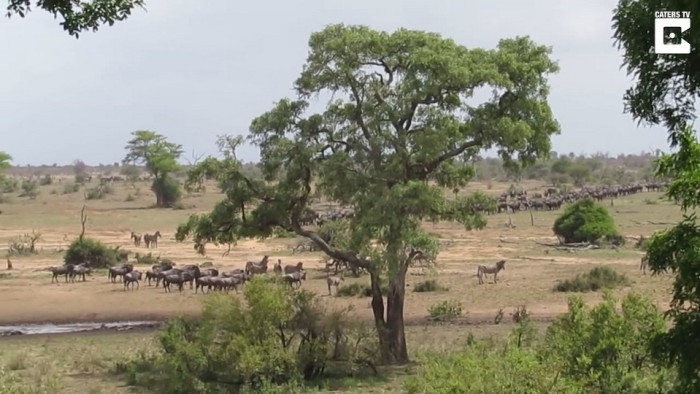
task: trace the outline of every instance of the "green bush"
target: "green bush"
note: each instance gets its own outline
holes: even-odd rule
[[[462,307],[461,303],[455,300],[447,300],[436,303],[432,305],[428,308],[428,312],[431,320],[442,322],[447,322],[456,319],[462,315]]]
[[[548,327],[544,342],[545,347],[542,351],[542,357],[548,360],[553,370],[559,371],[562,377],[581,388],[583,393],[669,393],[675,379],[670,369],[652,363],[651,346],[657,336],[666,330],[666,323],[662,313],[649,299],[634,293],[629,294],[623,298],[620,309],[616,308],[616,299],[607,291],[603,301],[592,308],[588,308],[581,297],[575,296],[569,299],[568,313],[560,317]]]
[[[496,344],[491,340],[478,341],[471,339],[463,350],[423,354],[419,371],[404,382],[404,391],[410,393],[555,393],[572,394],[595,393],[670,393],[677,379],[673,369],[653,363],[649,346],[665,328],[664,316],[650,300],[635,294],[629,294],[622,301],[622,309],[616,308],[616,301],[607,293],[603,302],[589,309],[580,297],[570,297],[568,312],[551,324],[538,346],[527,345],[528,341],[521,341],[529,319],[521,320],[509,335],[511,340],[503,344]],[[517,342],[523,346],[513,346]]]
[[[13,193],[17,192],[20,188],[20,184],[17,179],[4,176],[0,176],[0,193]]]
[[[85,195],[87,200],[92,200],[101,199],[105,198],[108,194],[112,194],[114,191],[113,187],[107,184],[101,184],[94,187],[86,189]]]
[[[47,174],[46,175],[40,178],[38,182],[40,186],[51,185],[53,182],[53,180],[51,176]]]
[[[110,247],[95,239],[84,237],[82,241],[78,238],[72,242],[66,251],[64,258],[65,263],[76,264],[84,263],[93,268],[102,268],[114,265],[126,261],[128,257],[128,252],[119,250],[119,247],[114,248]]]
[[[631,282],[626,275],[617,273],[614,269],[606,266],[599,266],[584,274],[577,274],[574,278],[561,281],[555,285],[554,290],[560,292],[584,292],[595,291],[603,289],[612,289],[618,287],[631,285]]]
[[[414,287],[413,292],[441,292],[450,290],[446,287],[441,285],[435,279],[432,279],[417,283]]]
[[[159,335],[161,355],[149,361],[149,367],[140,366],[141,374],[133,367],[130,379],[134,383],[144,382],[152,390],[174,394],[240,392],[244,390],[265,388],[264,392],[290,392],[277,386],[286,385],[298,386],[300,382],[320,378],[331,364],[339,366],[347,372],[358,371],[376,357],[376,344],[366,326],[349,317],[346,310],[328,312],[312,292],[294,291],[284,284],[280,286],[256,276],[243,290],[245,300],[221,294],[213,294],[204,301],[203,314],[198,318],[181,317],[170,321]]]
[[[32,199],[36,198],[39,194],[39,187],[37,181],[25,179],[21,185],[21,192],[20,197],[28,197]]]
[[[177,180],[169,176],[165,176],[154,179],[152,186],[152,190],[157,196],[160,207],[172,208],[177,202],[179,202],[182,196],[182,192],[180,184]]]
[[[64,185],[63,194],[70,194],[78,192],[80,188],[80,184],[73,182],[69,182],[71,183],[67,183]]]
[[[602,205],[595,203],[592,199],[587,197],[567,206],[563,214],[555,220],[553,228],[554,233],[568,243],[583,242],[598,243],[606,240],[614,243],[619,241],[620,237],[616,229],[614,221],[606,209]]]
[[[139,265],[152,265],[157,263],[162,260],[160,260],[160,254],[159,256],[155,256],[150,252],[147,254],[141,255],[141,254],[137,252],[134,257],[134,258]]]

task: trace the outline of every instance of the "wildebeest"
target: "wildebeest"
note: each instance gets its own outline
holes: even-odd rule
[[[289,274],[285,274],[283,277],[284,281],[289,284],[291,288],[294,288],[294,285],[298,285],[295,287],[300,288],[302,283],[301,284],[302,280],[306,280],[306,272],[304,271],[300,271],[298,272],[294,272]]]
[[[142,276],[141,272],[137,271],[132,271],[123,275],[124,287],[124,291],[126,291],[130,284],[132,291],[134,282],[137,286],[137,288],[140,287],[139,282],[140,281]]]
[[[52,283],[58,282],[58,275],[65,275],[65,281],[68,282],[68,278],[72,273],[74,269],[74,264],[65,264],[57,267],[49,267],[48,271],[52,272]]]
[[[479,281],[479,284],[483,284],[483,277],[488,274],[494,274],[494,283],[497,283],[497,275],[500,270],[504,270],[506,261],[502,260],[491,266],[486,266],[482,265],[478,266],[476,275]]]
[[[218,280],[215,286],[220,290],[224,290],[227,293],[233,288],[237,294],[238,292],[238,286],[244,284],[248,277],[244,273],[243,275],[239,275],[228,277],[222,278]]]
[[[161,235],[160,231],[157,231],[153,234],[144,234],[143,236],[143,240],[147,248],[151,248],[152,247],[157,248],[158,240],[161,236]]]
[[[169,262],[162,261],[153,265],[150,270],[147,271],[145,275],[150,287],[152,280],[156,280],[156,287],[158,287],[159,280],[158,275],[162,272],[170,270],[173,268],[173,264]]]
[[[199,278],[195,279],[195,293],[197,293],[200,288],[202,289],[202,293],[204,293],[204,287],[207,287],[207,291],[210,291],[211,289],[217,281],[218,279],[222,279],[223,277],[214,276],[210,276],[206,275],[208,276],[200,276]]]
[[[268,262],[269,256],[265,255],[260,262],[256,263],[251,261],[246,262],[245,270],[248,275],[266,273],[268,268]]]
[[[182,293],[184,283],[186,278],[185,277],[186,272],[178,270],[171,270],[163,277],[163,285],[166,292],[170,292],[170,285],[174,283],[178,285],[178,290]]]
[[[343,281],[344,283],[344,278],[342,274],[338,276],[333,276],[329,275],[327,278],[328,292],[329,290],[329,296],[332,295],[331,290],[332,286],[336,288],[336,293],[337,293],[339,286]]]
[[[243,274],[247,275],[246,271],[241,269],[233,269],[233,270],[221,274],[221,276],[226,277],[236,276],[243,275]]]
[[[122,266],[118,267],[110,267],[108,270],[108,280],[112,280],[112,283],[116,283],[116,278],[119,277],[123,277],[125,274],[133,271],[133,265],[131,264],[123,264]]]
[[[286,274],[290,274],[295,272],[299,272],[303,271],[303,263],[301,262],[299,262],[295,265],[286,265],[284,268],[284,273]]]
[[[194,280],[200,277],[201,275],[200,269],[198,265],[187,265],[182,267],[183,275],[183,283],[190,282],[190,287],[192,290]]]
[[[219,271],[216,269],[212,268],[208,268],[203,270],[200,272],[200,277],[211,276],[217,276],[219,275]]]
[[[70,275],[71,276],[71,280],[74,281],[76,276],[80,276],[81,277],[83,282],[87,281],[86,280],[86,275],[91,275],[92,269],[89,267],[84,264],[86,263],[81,263],[83,264],[76,265]]]

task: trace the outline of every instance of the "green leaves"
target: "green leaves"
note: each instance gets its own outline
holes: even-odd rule
[[[627,90],[624,98],[627,110],[640,122],[663,125],[669,129],[671,146],[677,145],[676,133],[695,118],[695,101],[700,94],[700,36],[696,30],[700,23],[700,3],[694,1],[678,0],[666,0],[661,3],[656,0],[620,0],[614,12],[613,21],[614,36],[618,48],[623,49],[624,63],[627,67],[628,73],[634,75],[637,82],[635,86]],[[682,37],[691,44],[691,53],[687,55],[658,55],[653,51],[654,39],[654,11],[667,10],[691,11],[691,29]]]
[[[12,157],[8,154],[4,152],[0,151],[0,170],[5,169],[11,167],[11,163]]]
[[[148,170],[156,177],[175,171],[179,168],[177,161],[183,151],[181,145],[175,144],[167,141],[166,137],[152,131],[144,130],[140,130],[132,133],[134,138],[130,140],[125,148],[128,152],[123,161],[126,164],[145,164]]]
[[[55,17],[60,15],[64,21],[60,23],[69,34],[78,38],[81,31],[97,31],[100,26],[105,24],[112,25],[117,21],[127,20],[134,8],[144,8],[145,0],[96,0],[88,1],[66,0],[53,0],[51,1],[36,1],[36,8],[41,8],[51,13]],[[31,11],[32,0],[9,0],[6,16],[18,15],[23,18]]]

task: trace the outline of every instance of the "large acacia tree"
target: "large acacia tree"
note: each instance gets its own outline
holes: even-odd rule
[[[664,155],[658,161],[657,176],[673,178],[667,194],[681,205],[685,217],[676,227],[655,233],[648,244],[646,257],[652,273],[675,272],[672,300],[668,314],[675,322],[668,332],[660,336],[656,349],[664,361],[678,366],[681,392],[700,392],[700,280],[700,231],[695,214],[687,214],[700,205],[700,144],[691,126],[696,117],[696,101],[700,95],[700,2],[693,0],[621,0],[614,12],[614,27],[617,43],[624,53],[624,61],[629,73],[635,76],[636,84],[628,90],[624,98],[627,111],[640,123],[665,126],[668,130],[670,146],[677,152]],[[659,10],[691,11],[691,29],[683,38],[691,44],[691,53],[686,55],[658,55],[654,53],[654,12]]]
[[[311,35],[309,55],[295,86],[296,97],[279,100],[272,109],[251,121],[249,140],[260,148],[263,180],[246,179],[234,154],[238,139],[227,137],[220,140],[223,159],[208,158],[193,169],[189,181],[197,183],[206,177],[216,177],[225,188],[226,197],[208,215],[194,216],[178,228],[177,240],[192,236],[200,253],[206,243],[228,244],[241,237],[269,236],[277,226],[313,240],[326,255],[368,270],[371,279],[372,305],[383,361],[393,363],[408,362],[403,320],[406,272],[416,257],[435,259],[438,247],[437,239],[421,229],[422,220],[457,220],[468,229],[481,228],[486,224],[478,209],[489,201],[482,193],[451,200],[452,190],[464,187],[474,174],[470,161],[481,151],[493,147],[512,169],[534,161],[550,152],[550,136],[560,131],[547,102],[548,90],[546,75],[557,71],[557,64],[549,58],[550,50],[524,37],[502,40],[494,50],[470,49],[433,33],[401,29],[389,34],[361,26],[333,25]],[[346,225],[346,238],[328,244],[317,232],[299,224],[316,191],[354,210],[355,215]],[[380,288],[384,280],[389,289],[385,305]],[[486,99],[477,103],[473,93],[481,89]]]
[[[60,24],[69,34],[78,38],[81,31],[96,31],[104,24],[112,25],[117,21],[127,20],[134,8],[144,8],[144,0],[93,0],[89,1],[71,0],[9,0],[6,16],[11,17],[17,15],[23,18],[34,8],[42,9],[49,12],[55,17],[60,16],[63,20]]]

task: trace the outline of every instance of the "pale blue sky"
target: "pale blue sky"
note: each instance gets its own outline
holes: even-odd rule
[[[610,17],[617,1],[589,0],[494,1],[320,0],[239,2],[230,0],[146,0],[147,12],[138,9],[130,19],[94,33],[83,33],[79,40],[67,35],[49,13],[34,10],[27,18],[0,19],[0,148],[14,156],[16,164],[67,164],[78,158],[90,164],[120,162],[130,132],[139,129],[154,130],[183,145],[188,157],[193,150],[198,154],[215,153],[216,134],[245,134],[251,119],[272,107],[273,102],[292,93],[291,87],[305,60],[309,35],[332,23],[361,24],[385,31],[401,27],[438,32],[468,47],[493,48],[500,38],[529,34],[535,41],[553,47],[553,57],[560,62],[561,72],[551,78],[551,106],[562,127],[562,134],[553,138],[553,149],[565,153],[635,153],[668,147],[663,128],[639,128],[628,114],[623,114],[622,95],[632,82],[621,67],[621,55],[613,45]],[[258,150],[248,146],[238,155],[245,160],[257,160]]]

